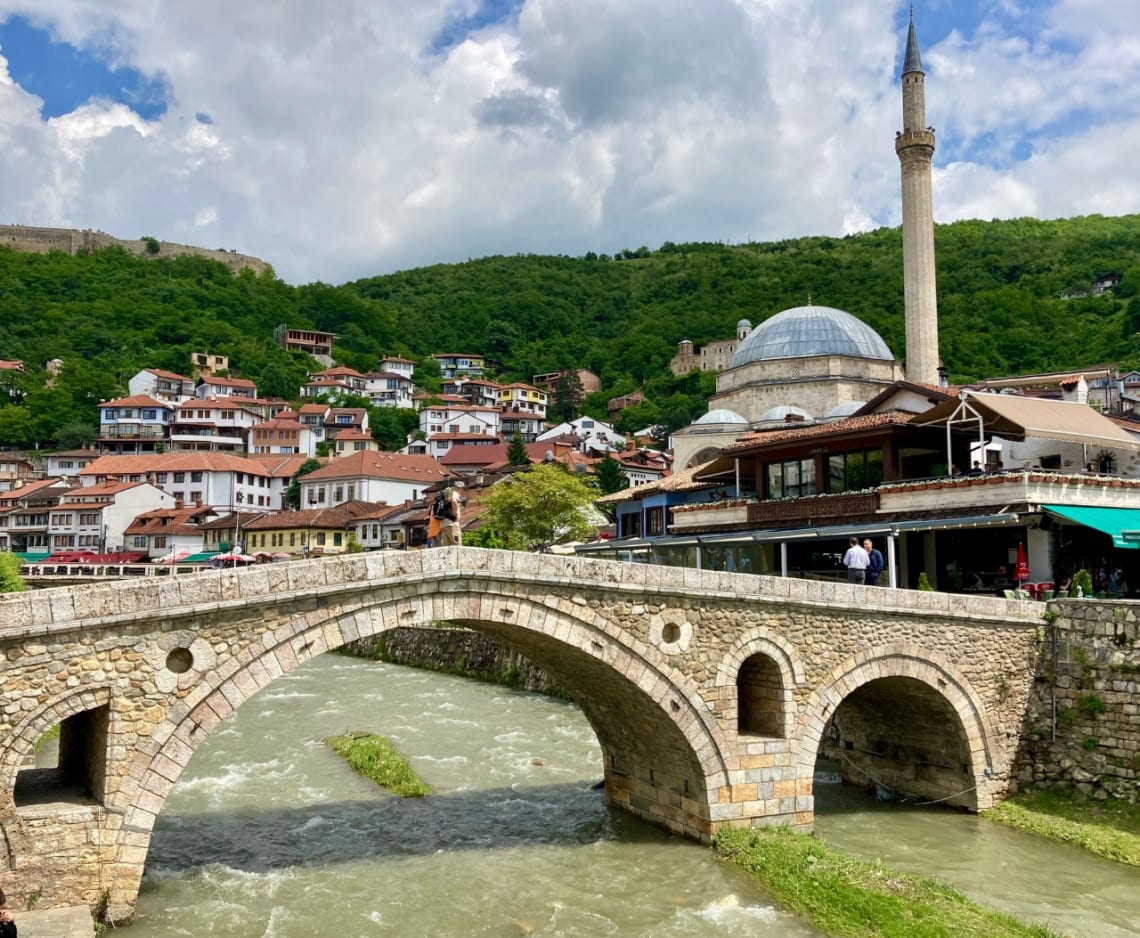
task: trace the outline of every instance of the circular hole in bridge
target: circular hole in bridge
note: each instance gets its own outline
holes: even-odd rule
[[[662,635],[663,641],[670,644],[675,643],[681,638],[681,629],[679,625],[672,623],[664,624]]]
[[[189,649],[180,647],[173,650],[167,655],[166,662],[166,667],[171,673],[180,674],[187,672],[192,667],[194,659],[192,654]]]

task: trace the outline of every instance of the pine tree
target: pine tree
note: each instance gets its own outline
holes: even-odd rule
[[[613,456],[608,455],[595,464],[594,470],[596,483],[603,494],[608,494],[623,490],[629,486],[628,480],[620,464]]]
[[[512,438],[508,448],[507,456],[508,464],[514,466],[528,465],[530,461],[521,433],[516,432]]]
[[[576,370],[570,370],[557,379],[553,387],[553,391],[548,409],[548,419],[557,422],[570,422],[578,415],[578,411],[584,397],[584,389],[580,378]]]

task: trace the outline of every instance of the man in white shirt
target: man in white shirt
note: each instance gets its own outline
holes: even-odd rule
[[[870,558],[867,551],[860,545],[857,537],[849,537],[849,548],[843,557],[843,563],[847,568],[849,582],[861,585],[865,583],[866,571],[870,563]]]

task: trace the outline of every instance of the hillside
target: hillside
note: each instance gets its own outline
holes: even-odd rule
[[[502,378],[528,380],[532,374],[579,364],[600,373],[606,388],[597,401],[644,385],[655,404],[637,416],[677,423],[702,410],[710,379],[672,379],[667,366],[681,338],[697,344],[730,336],[741,317],[757,323],[783,309],[811,302],[849,310],[875,328],[899,357],[904,351],[900,231],[882,229],[846,238],[818,237],[751,245],[689,244],[578,258],[519,255],[416,269],[335,286],[317,283],[294,288],[272,277],[194,256],[138,258],[117,247],[84,255],[18,253],[0,249],[0,358],[25,360],[29,373],[14,380],[26,411],[0,405],[0,444],[62,442],[74,425],[95,425],[97,402],[123,393],[127,379],[145,365],[185,372],[192,350],[229,355],[235,373],[256,379],[265,394],[293,397],[312,363],[303,356],[289,355],[272,343],[273,328],[280,323],[337,332],[337,360],[360,369],[374,368],[380,354],[394,353],[417,359],[441,351],[482,353],[500,362]],[[1137,362],[1140,321],[1140,216],[961,222],[936,228],[941,350],[952,380],[1073,368],[1106,361]],[[54,389],[43,388],[42,365],[54,357],[67,364]],[[1097,279],[1112,272],[1124,277],[1111,293],[1085,296]]]

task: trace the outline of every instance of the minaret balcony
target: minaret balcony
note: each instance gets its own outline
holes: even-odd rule
[[[902,150],[921,147],[928,148],[932,153],[935,148],[935,139],[934,132],[929,129],[898,132],[895,141],[896,153],[901,154]]]

